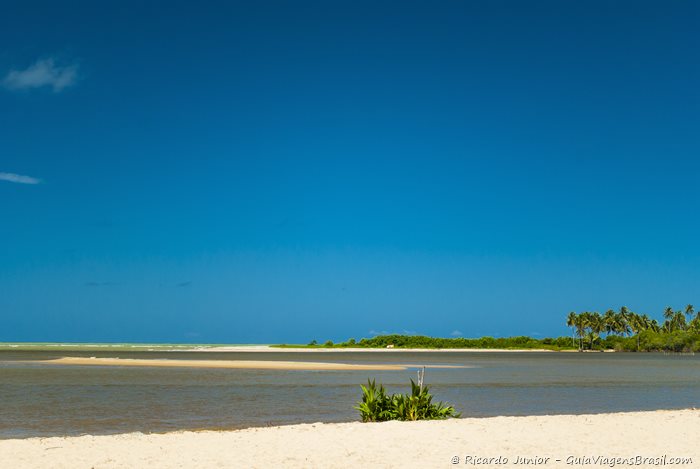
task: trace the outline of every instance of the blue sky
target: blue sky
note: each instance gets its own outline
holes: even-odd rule
[[[699,4],[689,1],[511,2],[149,2],[16,2],[4,9],[0,25],[0,341],[296,342],[367,337],[385,331],[450,336],[565,335],[565,313],[624,306],[658,316],[667,304],[678,308],[699,300],[700,125]]]

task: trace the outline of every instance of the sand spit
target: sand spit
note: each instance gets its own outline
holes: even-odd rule
[[[65,357],[57,359],[44,360],[40,363],[55,365],[86,366],[124,366],[147,367],[172,367],[205,368],[256,369],[283,370],[334,370],[338,371],[367,370],[404,370],[410,368],[418,367],[424,365],[394,364],[360,364],[288,361],[258,360],[196,360],[164,359],[136,359],[81,357]],[[426,365],[427,368],[463,368],[462,366],[448,365]]]
[[[375,468],[445,468],[452,467],[511,468],[539,466],[545,468],[600,467],[640,467],[656,467],[673,462],[673,467],[692,469],[700,466],[700,449],[697,445],[697,437],[700,433],[700,411],[681,410],[609,414],[479,418],[456,419],[445,421],[321,424],[311,424],[248,429],[224,432],[179,432],[163,434],[134,433],[121,435],[38,438],[19,440],[0,440],[1,466],[16,469],[51,468],[56,469],[92,468],[96,469],[139,468],[161,469],[180,468],[345,468],[352,467]]]

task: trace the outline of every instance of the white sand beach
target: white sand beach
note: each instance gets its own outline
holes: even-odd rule
[[[376,364],[360,364],[290,361],[258,360],[193,360],[171,359],[136,359],[114,358],[80,357],[62,357],[62,358],[40,361],[41,363],[53,365],[82,366],[118,366],[141,367],[173,367],[196,368],[262,369],[282,370],[403,370],[416,365]],[[436,365],[431,367],[449,367]]]
[[[0,466],[14,469],[47,468],[85,469],[132,468],[345,468],[352,467],[375,468],[413,468],[468,467],[501,467],[539,466],[548,468],[629,466],[640,467],[660,467],[662,461],[683,468],[700,467],[700,447],[696,444],[700,430],[700,410],[678,410],[588,415],[535,416],[454,419],[445,421],[321,424],[312,424],[259,428],[222,432],[178,432],[163,434],[134,433],[121,435],[38,438],[18,440],[0,440]],[[524,464],[520,458],[528,458],[532,464]],[[685,463],[673,458],[686,458]]]

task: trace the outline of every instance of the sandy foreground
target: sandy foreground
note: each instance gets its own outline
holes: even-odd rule
[[[73,469],[138,468],[421,468],[474,467],[478,458],[486,458],[479,467],[508,467],[535,466],[554,468],[579,467],[651,467],[669,466],[691,468],[700,467],[700,448],[696,442],[700,433],[700,410],[680,410],[590,415],[471,418],[442,421],[322,424],[310,424],[249,429],[224,432],[178,432],[163,434],[134,433],[121,435],[38,438],[19,440],[0,440],[0,466],[4,468],[68,468]],[[519,458],[529,458],[533,464],[524,464]],[[683,463],[673,458],[692,458]]]
[[[404,370],[410,368],[418,367],[423,365],[399,364],[359,364],[291,361],[255,360],[192,360],[170,359],[134,359],[112,358],[80,357],[63,357],[63,358],[40,361],[41,363],[55,365],[84,366],[114,366],[147,367],[169,367],[202,368],[258,369],[287,370],[334,370],[338,371],[349,370]],[[428,368],[463,368],[466,366],[454,365],[425,365]]]

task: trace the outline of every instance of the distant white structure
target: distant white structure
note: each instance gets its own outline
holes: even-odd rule
[[[390,344],[385,347],[387,348],[394,348],[394,345],[392,344]]]

